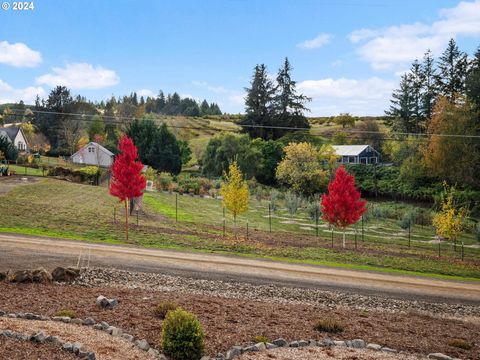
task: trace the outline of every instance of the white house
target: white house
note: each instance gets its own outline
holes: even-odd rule
[[[339,157],[338,162],[341,163],[367,164],[374,164],[380,162],[380,153],[373,148],[369,145],[334,145],[332,146],[336,153]]]
[[[106,148],[95,142],[89,142],[89,143],[73,154],[70,158],[72,162],[78,164],[93,165],[103,167],[109,167],[113,164],[114,158],[114,154]]]
[[[20,127],[12,126],[8,127],[1,127],[0,130],[0,137],[4,137],[14,144],[15,147],[21,152],[26,152],[28,149],[28,143],[26,139],[26,137],[23,131]]]

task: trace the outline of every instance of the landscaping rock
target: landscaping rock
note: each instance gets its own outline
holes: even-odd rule
[[[105,296],[101,295],[97,297],[96,302],[97,306],[98,306],[105,309],[112,309],[119,304],[117,299],[107,299]]]
[[[7,278],[7,273],[4,272],[0,272],[0,281],[5,281]]]
[[[71,319],[70,323],[71,322],[73,324],[81,325],[83,324],[83,320],[81,319],[80,319],[74,318],[76,319]]]
[[[285,339],[281,338],[275,340],[274,339],[273,344],[279,347],[285,347],[289,344],[288,343]]]
[[[242,352],[254,352],[259,351],[257,347],[254,345],[250,346],[249,346],[242,349]]]
[[[65,268],[63,267],[58,267],[53,270],[52,274],[52,278],[54,281],[61,282],[71,282],[75,280],[80,274],[80,269],[72,267]]]
[[[446,355],[442,353],[432,353],[428,355],[428,359],[443,360],[452,360],[452,357]]]
[[[309,345],[309,342],[304,340],[302,340],[298,341],[299,348],[300,347],[304,347]]]
[[[63,349],[67,351],[72,352],[73,350],[73,344],[69,343],[64,343],[62,346]]]
[[[110,325],[106,322],[104,321],[103,320],[100,324],[103,330],[107,329]]]
[[[335,346],[335,342],[332,339],[328,338],[323,339],[323,340],[318,342],[318,346],[330,347]]]
[[[291,347],[295,348],[299,347],[299,342],[297,341],[292,341],[291,343],[290,341],[289,347]]]
[[[218,353],[215,358],[215,360],[225,360],[225,358],[224,354],[220,353]]]
[[[83,346],[81,343],[80,343],[77,342],[72,345],[72,351],[76,354],[77,354],[82,350]]]
[[[31,283],[33,280],[33,275],[31,271],[27,270],[19,270],[12,274],[9,279],[10,282],[19,283]]]
[[[32,271],[32,281],[38,283],[48,283],[52,282],[52,276],[47,270],[42,267]]]
[[[317,342],[318,341],[311,339],[308,344],[310,346],[317,346]]]
[[[112,336],[117,337],[121,336],[123,334],[123,330],[120,328],[116,328],[116,327],[112,330],[111,334]]]
[[[351,341],[350,344],[352,348],[365,348],[366,346],[366,344],[364,340],[360,339],[355,339]]]
[[[96,360],[96,356],[94,352],[89,352],[85,358],[83,359],[88,360]]]
[[[238,346],[234,346],[229,350],[227,351],[226,356],[226,360],[231,360],[238,356],[242,354],[242,347]]]
[[[0,316],[5,316],[6,314],[6,312],[2,311],[0,311]]]
[[[93,328],[97,330],[103,330],[103,328],[102,324],[98,323],[94,325],[93,324]]]
[[[90,318],[92,317],[88,317],[83,320],[83,325],[90,326],[94,325],[95,323],[94,319]]]
[[[168,360],[166,356],[165,355],[160,353],[157,357],[158,360]],[[210,358],[208,357],[206,357],[206,360],[210,360]],[[203,356],[201,359],[204,359],[205,360]]]
[[[260,342],[254,345],[258,350],[258,351],[262,351],[266,350],[266,346],[264,342]]]
[[[278,348],[278,346],[274,344],[270,343],[266,343],[266,348],[269,349],[273,349]]]
[[[159,354],[160,354],[158,350],[151,348],[150,348],[147,353],[152,356],[158,358]]]
[[[345,341],[334,341],[335,346],[342,347],[346,347],[346,345]]]
[[[51,336],[51,335],[46,337],[45,342],[47,342],[58,343],[59,342],[59,338],[56,336]]]
[[[380,349],[382,352],[395,353],[397,352],[397,350],[390,348],[386,347],[383,347]]]
[[[140,340],[136,340],[135,342],[135,345],[139,348],[145,351],[148,351],[150,348],[150,344],[149,346],[148,342],[144,339]]]
[[[131,342],[135,341],[134,340],[134,337],[131,335],[127,333],[124,333],[120,336],[123,338]]]
[[[379,351],[381,350],[382,346],[378,344],[373,343],[369,343],[366,347],[368,349]]]
[[[44,343],[46,338],[46,337],[43,332],[38,332],[30,337],[30,340],[33,342],[40,343]]]

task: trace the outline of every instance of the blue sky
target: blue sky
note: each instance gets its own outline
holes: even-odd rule
[[[428,47],[437,55],[442,52],[449,38],[454,37],[462,49],[471,55],[480,44],[480,0],[463,2],[444,0],[427,1],[343,0],[279,0],[273,1],[243,0],[151,1],[34,0],[34,10],[24,11],[0,10],[0,103],[22,100],[30,104],[37,93],[45,98],[53,85],[66,85],[75,93],[99,100],[136,91],[143,95],[177,91],[182,95],[218,102],[224,112],[243,112],[243,97],[255,64],[265,63],[273,77],[286,55],[294,67],[293,76],[300,90],[314,99],[310,106],[313,115],[329,115],[348,112],[358,115],[380,115],[387,108],[391,91],[398,83],[399,75],[408,69],[412,59],[421,56]]]

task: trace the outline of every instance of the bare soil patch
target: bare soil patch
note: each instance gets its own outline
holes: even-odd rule
[[[477,359],[480,355],[480,349],[477,336],[480,332],[480,324],[476,322],[464,322],[459,320],[445,319],[414,313],[385,313],[373,311],[368,312],[345,308],[329,309],[325,307],[295,304],[282,304],[249,300],[220,298],[203,295],[161,291],[117,288],[107,286],[88,288],[76,286],[27,284],[19,285],[0,283],[0,303],[1,310],[12,312],[30,312],[52,316],[60,309],[70,309],[75,311],[78,317],[92,316],[96,321],[105,321],[122,328],[136,337],[145,339],[152,345],[158,348],[162,325],[162,321],[153,315],[153,309],[159,301],[174,301],[187,310],[197,315],[206,333],[207,353],[211,355],[228,350],[232,345],[246,345],[252,343],[254,336],[262,335],[272,340],[281,336],[290,341],[301,339],[321,339],[326,336],[313,330],[313,323],[320,318],[334,318],[344,325],[345,330],[341,333],[331,337],[338,340],[360,338],[367,341],[405,351],[426,354],[434,352],[442,352],[454,357]],[[102,310],[95,305],[95,299],[99,294],[120,300],[119,306],[112,310]],[[449,346],[448,341],[455,337],[463,339],[474,344],[472,350],[463,350]]]
[[[0,339],[0,355],[1,359],[16,360],[36,360],[40,359],[61,360],[78,360],[77,356],[71,353],[65,351],[60,348],[59,345],[50,343],[38,344],[27,341],[17,340],[19,339],[7,338],[2,336]]]
[[[34,177],[22,176],[10,176],[8,177],[0,177],[0,195],[4,194],[8,192],[14,188],[18,186],[27,185],[37,182],[38,182],[38,178]]]

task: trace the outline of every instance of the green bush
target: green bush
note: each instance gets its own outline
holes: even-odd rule
[[[169,311],[177,310],[176,309],[180,307],[176,304],[176,303],[168,301],[166,302],[161,302],[154,308],[153,313],[154,311],[155,316],[161,319],[165,319],[166,316]]]
[[[161,343],[161,346],[165,354],[176,360],[197,360],[201,358],[204,352],[204,338],[205,336],[200,323],[196,317],[196,316],[180,308],[168,312],[163,324]]]
[[[287,192],[285,195],[285,201],[286,207],[290,215],[294,215],[297,211],[298,209],[301,205],[302,201],[301,197],[297,196],[295,193],[291,192]]]
[[[319,332],[336,333],[342,332],[344,329],[343,325],[331,318],[324,318],[326,319],[321,319],[316,322],[313,329]]]
[[[307,212],[310,219],[310,220],[315,221],[317,216],[320,218],[321,216],[321,211],[320,206],[318,201],[315,201],[308,204],[307,208]]]
[[[253,338],[253,342],[256,343],[269,343],[270,341],[271,340],[267,337],[262,335],[258,335]]]
[[[63,309],[58,311],[55,313],[55,316],[64,317],[76,318],[76,314],[73,310],[67,309]]]

